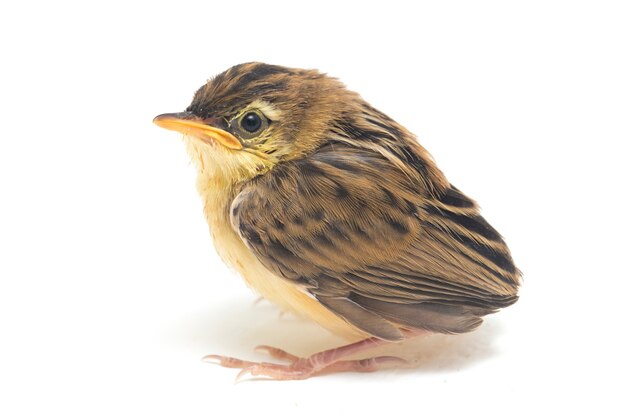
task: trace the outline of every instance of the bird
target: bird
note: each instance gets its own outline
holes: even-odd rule
[[[260,295],[284,310],[312,320],[350,343],[302,358],[275,347],[260,346],[268,355],[287,363],[253,362],[222,355],[209,355],[205,359],[223,366],[240,369],[240,376],[285,380],[302,379],[335,372],[368,372],[404,363],[401,357],[377,356],[356,360],[348,358],[381,345],[391,345],[429,333],[458,334],[472,331],[482,323],[484,316],[516,303],[522,277],[502,236],[482,217],[478,204],[450,183],[412,132],[347,88],[341,81],[319,71],[252,62],[236,65],[210,79],[196,91],[190,105],[182,112],[161,114],[152,120],[160,127],[182,133],[183,142],[197,170],[197,185],[216,252]]]

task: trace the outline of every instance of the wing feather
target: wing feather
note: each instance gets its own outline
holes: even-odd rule
[[[284,278],[299,283],[329,309],[366,332],[387,340],[398,340],[398,328],[407,327],[454,333],[468,331],[479,325],[483,316],[516,302],[520,275],[500,234],[481,217],[475,203],[454,187],[447,185],[443,193],[436,194],[408,176],[387,158],[371,150],[334,144],[322,148],[305,159],[283,163],[246,185],[231,207],[231,222],[243,240],[265,266]]]

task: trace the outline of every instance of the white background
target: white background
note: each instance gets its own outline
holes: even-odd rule
[[[624,415],[624,236],[624,142],[626,138],[626,15],[620,2],[525,1],[397,3],[283,2],[205,1],[194,4],[181,2],[9,2],[0,8],[0,128],[0,415],[128,416],[309,415],[524,415],[565,414]],[[264,302],[253,306],[254,294],[215,256],[194,185],[195,173],[176,134],[156,128],[150,121],[159,113],[184,110],[194,92],[207,78],[235,64],[252,60],[321,70],[339,78],[373,104],[415,132],[452,182],[480,202],[487,219],[505,236],[526,279],[517,305],[487,319],[484,327],[470,335],[424,339],[422,365],[416,369],[364,374],[341,374],[292,382],[233,382],[236,372],[200,362],[209,352],[263,360],[252,348],[258,344],[273,344],[303,355],[341,344],[340,340],[313,325],[290,317],[279,318],[277,310]]]

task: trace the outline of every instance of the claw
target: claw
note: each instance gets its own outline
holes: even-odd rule
[[[222,357],[218,355],[207,355],[200,359],[204,362],[213,364],[222,365]]]
[[[202,358],[202,361],[213,364],[217,364],[223,367],[232,368],[242,368],[254,365],[254,362],[246,361],[235,358],[225,356],[217,355],[207,355]]]
[[[299,357],[289,353],[281,349],[270,346],[264,345],[260,345],[255,347],[255,351],[265,353],[276,359],[283,360],[293,363],[301,359]]]
[[[251,371],[250,368],[251,367],[249,367],[241,370],[237,375],[235,379],[235,383],[237,383],[241,382],[245,380],[244,378],[249,375],[249,376],[253,376]]]

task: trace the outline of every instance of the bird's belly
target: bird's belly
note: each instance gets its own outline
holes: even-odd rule
[[[229,223],[210,221],[212,235],[216,249],[221,258],[240,273],[248,285],[265,298],[285,311],[293,313],[299,316],[311,319],[335,334],[349,340],[360,340],[369,336],[367,335],[327,309],[314,298],[292,282],[278,276],[264,267],[233,230]]]

